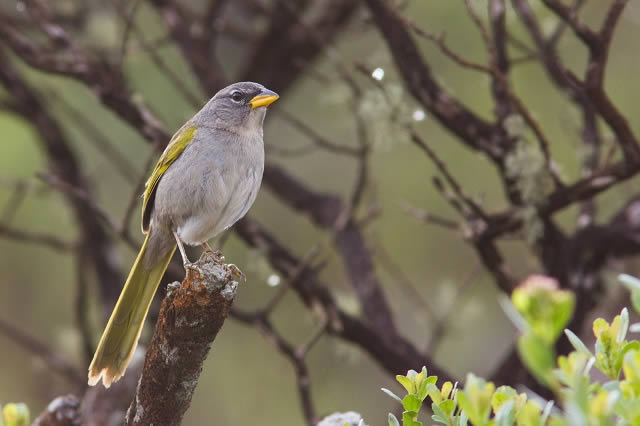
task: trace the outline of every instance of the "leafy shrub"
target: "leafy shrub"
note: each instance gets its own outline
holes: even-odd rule
[[[391,412],[388,417],[389,426],[421,426],[418,415],[427,397],[431,398],[432,421],[450,426],[503,426],[640,425],[640,341],[627,339],[628,331],[640,332],[640,323],[629,326],[629,313],[625,307],[610,323],[600,317],[593,322],[593,332],[596,339],[593,353],[571,330],[564,330],[575,350],[566,356],[555,357],[554,344],[571,317],[574,307],[573,296],[570,292],[558,289],[556,284],[551,278],[535,276],[529,279],[513,293],[510,301],[503,303],[505,310],[522,332],[517,346],[522,360],[538,380],[553,390],[561,408],[557,407],[553,401],[542,402],[507,386],[496,387],[493,383],[469,373],[461,390],[449,381],[438,385],[436,376],[428,376],[425,366],[419,373],[413,370],[396,378],[407,393],[401,398],[388,389],[381,389],[403,405],[402,424]],[[640,312],[640,280],[623,274],[619,280],[631,290],[633,307]],[[590,376],[594,367],[608,378],[604,383],[597,382]]]

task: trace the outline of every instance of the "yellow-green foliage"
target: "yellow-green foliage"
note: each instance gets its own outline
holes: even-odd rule
[[[520,354],[529,368],[536,369],[533,374],[552,388],[556,394],[559,407],[553,409],[554,401],[544,404],[508,386],[495,387],[493,383],[469,373],[462,389],[448,381],[438,388],[436,376],[427,376],[426,367],[419,373],[412,370],[405,376],[396,377],[408,394],[403,399],[386,389],[382,389],[402,403],[405,409],[402,419],[402,426],[420,426],[424,424],[418,420],[419,410],[427,396],[432,400],[432,421],[449,426],[464,426],[469,424],[479,426],[573,426],[640,425],[640,341],[627,339],[627,330],[640,331],[640,324],[629,325],[629,315],[626,308],[610,323],[600,318],[594,320],[593,331],[596,341],[593,354],[575,334],[565,330],[575,350],[566,356],[560,356],[548,366],[549,352],[527,344],[519,345]],[[572,295],[540,277],[533,277],[541,281],[526,284],[513,293],[512,303],[521,317],[517,323],[524,325],[523,336],[551,350],[562,329],[570,318],[574,303]],[[590,373],[594,367],[610,379],[603,384],[593,380]],[[401,424],[393,414],[389,414],[389,426],[397,426]],[[640,289],[640,284],[637,280],[627,287]],[[627,276],[625,281],[636,280]]]
[[[11,426],[26,426],[30,425],[30,415],[29,410],[26,404],[22,403],[8,403],[3,407],[2,412],[2,419],[0,419],[0,425]]]

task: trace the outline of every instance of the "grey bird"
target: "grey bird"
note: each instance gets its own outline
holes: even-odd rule
[[[177,245],[182,256],[185,267],[191,266],[184,250],[184,245],[201,245],[207,250],[212,250],[206,242],[228,228],[245,215],[254,202],[261,184],[264,166],[263,124],[267,106],[278,99],[278,95],[259,84],[251,82],[239,82],[222,89],[191,119],[176,132],[157,163],[145,187],[142,210],[142,229],[146,237],[102,336],[89,369],[89,385],[96,385],[101,379],[106,388],[123,376],[135,349],[151,302]]]

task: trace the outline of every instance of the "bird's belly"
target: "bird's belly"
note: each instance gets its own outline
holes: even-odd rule
[[[183,242],[190,245],[197,245],[206,242],[228,228],[245,215],[255,200],[261,182],[262,170],[249,168],[246,173],[236,175],[232,174],[225,179],[220,174],[204,181],[201,187],[196,193],[198,207],[181,223],[177,224],[177,234]]]

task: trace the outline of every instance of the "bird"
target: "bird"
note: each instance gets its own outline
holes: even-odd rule
[[[146,183],[142,199],[142,228],[145,238],[98,345],[88,371],[88,382],[92,387],[101,381],[107,389],[124,375],[139,340],[144,321],[155,293],[177,246],[186,269],[193,266],[186,256],[184,245],[201,246],[206,250],[211,250],[208,241],[230,227],[245,215],[254,202],[261,184],[264,166],[263,124],[267,107],[279,98],[278,94],[255,82],[237,82],[220,90],[190,119],[175,133],[159,159]]]

